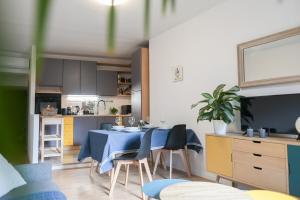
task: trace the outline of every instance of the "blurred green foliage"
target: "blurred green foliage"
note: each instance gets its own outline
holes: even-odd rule
[[[116,7],[114,5],[109,8],[108,19],[107,36],[107,45],[109,53],[113,54],[112,53],[114,52],[115,46],[116,28]]]
[[[28,105],[27,96],[27,89],[25,88],[14,87],[4,86],[0,86],[0,133],[1,137],[0,142],[0,153],[4,155],[9,161],[15,164],[23,163],[27,162],[27,109]],[[4,74],[0,74],[0,79],[6,75]]]

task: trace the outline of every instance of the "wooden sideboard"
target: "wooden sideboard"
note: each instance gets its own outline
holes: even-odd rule
[[[206,155],[207,171],[217,174],[217,181],[219,181],[220,177],[259,188],[264,189],[287,193],[297,196],[300,196],[300,142],[295,139],[273,137],[263,138],[255,137],[251,138],[237,134],[230,134],[230,133],[225,136],[219,136],[212,134],[206,134]]]

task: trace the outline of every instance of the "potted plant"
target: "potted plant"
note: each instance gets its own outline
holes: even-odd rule
[[[240,97],[237,93],[241,89],[237,86],[232,87],[228,90],[224,90],[226,84],[220,84],[213,92],[213,94],[205,93],[200,94],[204,97],[204,99],[196,103],[191,106],[192,109],[196,107],[202,103],[206,105],[199,109],[199,113],[198,115],[197,122],[205,120],[213,121],[214,130],[216,135],[225,135],[226,133],[227,124],[233,122],[235,114],[234,113],[235,110],[240,110],[240,106],[238,105],[240,102]]]
[[[112,107],[110,109],[109,108],[110,114],[115,115],[118,113],[118,109],[114,107]]]

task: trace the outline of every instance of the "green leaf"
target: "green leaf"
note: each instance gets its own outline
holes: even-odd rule
[[[145,0],[144,3],[144,37],[147,38],[149,37],[150,23],[150,0]]]
[[[166,15],[168,4],[169,0],[162,0],[162,14],[165,15]]]
[[[171,5],[173,13],[174,12],[176,11],[176,0],[171,0]]]
[[[233,92],[231,93],[239,92],[240,91],[240,87],[239,86],[235,86],[231,88],[226,92]]]
[[[108,27],[107,38],[108,36],[107,42],[107,46],[109,53],[113,53],[115,49],[115,45],[116,29],[116,9],[114,5],[112,5],[109,10],[108,21]]]
[[[219,94],[223,89],[226,85],[225,84],[221,84],[214,90],[213,95],[213,97],[217,98],[219,95]]]
[[[229,124],[230,123],[233,121],[234,117],[232,113],[225,109],[224,112],[224,116],[229,120]]]
[[[234,106],[234,110],[239,110],[237,111],[241,110],[241,107],[240,106]]]
[[[207,93],[202,93],[201,95],[206,98],[208,99],[212,99],[213,97],[211,94]]]

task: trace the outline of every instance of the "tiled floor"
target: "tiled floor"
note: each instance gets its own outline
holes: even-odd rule
[[[65,194],[69,200],[102,200],[109,199],[108,194],[110,186],[110,177],[106,174],[100,175],[94,172],[93,172],[92,176],[89,176],[89,168],[80,168],[82,169],[59,170],[54,171],[54,180]],[[141,192],[139,179],[139,175],[136,167],[131,166],[129,176],[128,188],[126,189],[124,186],[125,174],[124,169],[120,172],[114,193],[113,199],[120,200],[130,200],[141,199]],[[159,169],[157,173],[152,179],[157,179],[168,178],[168,171],[161,169]],[[187,179],[185,174],[174,170],[173,178],[182,178]],[[205,181],[204,179],[197,177],[192,177],[189,179],[196,181]],[[144,170],[144,179],[145,183],[149,181]]]

